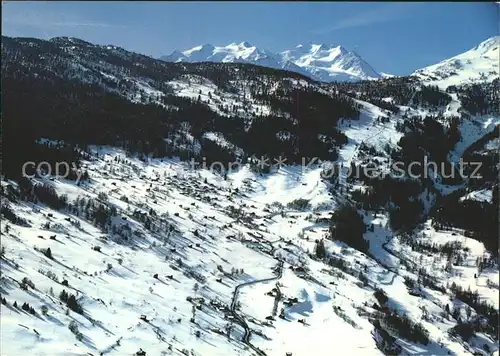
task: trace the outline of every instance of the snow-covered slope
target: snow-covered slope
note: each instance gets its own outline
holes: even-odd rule
[[[320,44],[299,45],[292,49],[279,53],[275,53],[255,47],[246,42],[234,43],[224,46],[203,45],[181,52],[176,50],[172,54],[161,57],[162,60],[173,62],[235,62],[250,63],[273,68],[290,70],[307,75],[316,80],[327,82],[338,81],[351,81],[382,78],[382,75],[378,73],[365,61],[359,55],[352,51],[347,51],[343,46],[331,46]]]
[[[463,53],[435,64],[416,71],[412,75],[417,76],[423,80],[444,88],[450,85],[454,85],[485,81],[491,81],[499,77],[499,58],[500,36],[494,36],[484,41],[477,46]]]
[[[228,175],[227,180],[208,170],[194,171],[178,160],[149,160],[145,162],[125,156],[125,152],[110,147],[94,147],[92,159],[84,163],[92,179],[80,186],[63,179],[36,181],[52,185],[59,194],[66,194],[73,210],[55,211],[45,205],[26,202],[6,202],[17,216],[28,221],[30,226],[10,224],[2,226],[2,295],[6,301],[1,308],[2,332],[2,355],[32,354],[37,355],[132,355],[141,348],[149,355],[253,355],[283,355],[288,352],[298,356],[329,355],[334,347],[343,354],[378,355],[376,331],[370,320],[384,317],[372,306],[377,302],[373,295],[375,289],[382,288],[390,298],[388,305],[423,325],[429,332],[429,343],[424,345],[400,339],[395,342],[409,355],[472,354],[486,344],[493,352],[499,347],[482,332],[475,335],[477,347],[472,348],[450,336],[447,331],[458,323],[444,309],[461,310],[466,307],[446,290],[442,292],[421,285],[417,295],[406,284],[405,279],[417,280],[418,275],[401,252],[415,260],[425,258],[429,266],[428,272],[438,275],[444,280],[452,277],[457,285],[475,288],[476,258],[488,258],[483,245],[474,240],[427,228],[421,239],[427,241],[460,241],[467,264],[446,269],[446,257],[436,254],[432,266],[428,255],[410,250],[396,238],[386,247],[384,243],[390,232],[385,214],[367,213],[366,222],[377,227],[366,235],[371,240],[370,257],[336,241],[324,240],[328,254],[345,261],[342,267],[329,265],[313,257],[314,241],[324,238],[329,224],[315,222],[311,215],[325,216],[334,200],[328,195],[327,184],[319,179],[320,167],[303,170],[291,166],[262,176],[244,167]],[[106,232],[87,218],[86,201],[97,198],[100,204],[118,209],[110,222],[113,228]],[[489,287],[498,277],[498,270],[487,268],[481,274],[480,297],[498,307],[494,287]],[[268,209],[276,202],[288,203],[297,198],[308,198],[312,207],[303,211],[287,209],[278,214]],[[60,301],[62,289],[75,296],[84,313],[71,311]],[[366,106],[366,120],[360,126],[377,126],[370,119],[374,113]],[[349,147],[364,139],[351,130]],[[25,302],[34,308],[33,315],[20,308]],[[142,219],[147,215],[151,224],[146,228]],[[1,182],[4,189],[13,183]],[[291,268],[302,267],[304,272],[295,271]],[[365,135],[365,127],[360,127],[359,133]],[[51,249],[50,258],[42,252]],[[284,318],[276,316],[281,309]]]

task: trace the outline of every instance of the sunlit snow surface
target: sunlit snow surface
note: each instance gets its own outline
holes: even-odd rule
[[[399,265],[398,258],[387,250],[396,252],[405,248],[395,237],[385,250],[382,245],[392,233],[387,228],[387,216],[367,214],[364,221],[375,226],[374,231],[366,234],[373,258],[331,241],[325,243],[328,251],[336,254],[366,273],[370,281],[368,287],[363,287],[357,279],[310,258],[307,253],[314,250],[314,241],[327,236],[327,223],[315,223],[310,217],[326,216],[339,203],[329,194],[327,184],[320,179],[321,167],[314,165],[305,169],[287,166],[266,175],[255,174],[246,167],[229,174],[227,180],[206,170],[192,171],[177,160],[151,161],[147,164],[136,159],[126,158],[136,168],[112,161],[115,156],[125,157],[125,152],[109,147],[95,148],[101,158],[86,165],[93,180],[79,187],[65,180],[48,181],[73,202],[78,196],[97,197],[99,192],[107,192],[109,201],[119,209],[118,224],[127,224],[137,233],[128,241],[112,238],[104,239],[105,234],[81,218],[70,216],[82,224],[79,229],[66,220],[67,214],[27,203],[11,205],[18,215],[30,221],[31,227],[11,226],[9,233],[1,236],[6,258],[2,261],[2,293],[9,305],[1,308],[2,336],[2,355],[82,355],[87,353],[113,355],[132,354],[142,348],[150,355],[177,354],[183,349],[192,350],[194,355],[251,355],[253,351],[240,341],[244,330],[235,324],[230,337],[218,334],[214,330],[224,331],[230,320],[224,318],[224,312],[206,306],[196,311],[195,323],[190,323],[192,305],[185,298],[195,296],[193,279],[184,272],[193,270],[206,277],[195,295],[230,305],[235,286],[242,283],[273,277],[278,257],[285,260],[283,275],[278,281],[285,296],[298,298],[299,302],[285,310],[286,320],[277,318],[271,327],[261,325],[273,310],[274,297],[266,295],[277,282],[258,283],[241,288],[238,299],[241,307],[237,312],[244,315],[253,332],[250,341],[269,355],[282,355],[287,352],[303,356],[341,354],[380,355],[371,333],[374,327],[357,311],[366,302],[370,307],[374,302],[372,286],[379,286],[388,293],[391,305],[425,326],[430,331],[431,343],[425,346],[398,340],[407,353],[413,355],[468,354],[463,345],[449,337],[446,331],[455,324],[439,317],[450,296],[424,288],[424,297],[411,296],[404,284],[403,276],[415,274],[400,267],[398,275],[391,271]],[[457,267],[449,274],[442,269],[443,260],[430,272],[466,287],[477,288],[481,296],[498,307],[497,290],[485,287],[486,279],[498,280],[498,270],[484,271],[479,279],[472,278],[477,268],[471,262],[485,253],[483,245],[460,234],[456,236],[430,229],[424,231],[426,238],[440,243],[456,238],[470,248],[469,265]],[[382,113],[366,104],[359,121],[344,129],[350,141],[341,151],[341,160],[347,163],[354,159],[358,143],[372,140],[378,146],[398,139],[393,126],[382,127],[372,121]],[[153,235],[129,215],[136,209],[146,212],[151,208],[179,230],[171,235],[168,243],[164,246],[165,231]],[[311,209],[303,212],[285,208],[284,215],[264,212],[265,205],[278,201],[285,205],[298,198],[310,199]],[[83,316],[71,312],[67,316],[57,297],[62,289],[77,295],[85,311]],[[251,228],[229,216],[226,206],[239,207],[248,214],[255,214]],[[10,307],[15,300],[20,306],[26,301],[37,310],[38,316],[33,316]],[[308,267],[310,279],[302,278],[291,270],[300,260]],[[36,289],[23,292],[16,283],[26,276],[35,283]],[[79,342],[67,327],[71,320],[76,320],[84,338]],[[43,275],[38,271],[53,271],[60,281],[67,279],[70,287],[64,287]],[[437,318],[434,322],[422,321],[422,305]],[[55,260],[48,260],[35,248],[50,247]],[[354,325],[346,322],[332,310],[334,305],[340,307]],[[478,333],[478,346],[487,343],[493,350],[499,347]],[[223,276],[218,267],[229,273],[233,267],[245,271],[232,277]],[[268,249],[269,243],[275,248],[274,257],[260,251]],[[41,228],[48,220],[52,226],[50,232]],[[410,258],[420,259],[419,254],[405,251]],[[44,304],[50,309],[45,317],[40,311]],[[149,323],[139,320],[141,314],[148,316]],[[101,252],[93,251],[93,246],[101,246]],[[306,326],[297,320],[306,319]],[[119,217],[128,215],[126,222]],[[262,239],[253,236],[257,231]],[[199,339],[194,333],[201,330]],[[259,329],[266,337],[258,336]],[[157,272],[160,280],[152,277]],[[56,240],[48,239],[55,234]]]

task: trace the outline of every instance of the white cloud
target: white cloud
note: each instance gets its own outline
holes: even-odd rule
[[[358,14],[346,18],[330,26],[310,31],[317,34],[324,34],[335,31],[340,30],[372,25],[374,24],[388,22],[400,19],[409,14],[414,8],[416,6],[421,5],[418,3],[398,3],[389,3],[371,10],[358,13]]]
[[[35,27],[44,30],[49,30],[54,28],[67,27],[75,28],[84,27],[119,28],[124,28],[128,26],[103,22],[98,22],[89,20],[77,14],[68,12],[54,11],[45,8],[43,2],[37,3],[26,3],[15,4],[17,3],[2,4],[3,10],[2,21],[7,28],[12,26],[17,27]]]

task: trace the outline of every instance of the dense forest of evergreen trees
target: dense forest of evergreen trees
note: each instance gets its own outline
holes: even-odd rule
[[[369,246],[369,242],[364,239],[363,235],[366,229],[362,216],[358,212],[356,208],[349,205],[345,205],[334,211],[332,215],[330,225],[330,238],[334,240],[338,240],[343,242],[355,249],[367,253]]]
[[[445,227],[454,227],[466,230],[466,235],[476,239],[484,243],[486,248],[494,254],[498,255],[498,228],[499,224],[498,211],[498,186],[494,191],[494,198],[492,203],[472,200],[466,200],[460,201],[460,192],[439,198],[430,215],[440,224]]]
[[[447,184],[459,184],[461,180],[459,173],[448,160],[447,156],[450,151],[460,139],[459,123],[459,119],[455,117],[445,119],[443,118],[427,116],[422,120],[418,118],[409,119],[398,129],[404,132],[409,130],[400,140],[398,143],[400,150],[393,151],[392,158],[396,161],[404,162],[406,168],[413,162],[420,162],[420,165],[414,165],[411,173],[415,175],[424,176],[425,162],[424,158],[427,157],[427,162],[436,162],[439,175],[443,178],[443,182]],[[446,129],[441,122],[448,121],[448,126]]]
[[[500,114],[500,109],[498,104],[500,100],[500,80],[497,78],[490,83],[471,84],[456,86],[449,86],[446,91],[449,93],[456,93],[462,104],[463,109],[472,115]]]
[[[472,329],[476,329],[478,331],[488,332],[491,336],[492,335],[498,336],[499,327],[498,320],[499,315],[498,311],[495,307],[484,301],[481,301],[479,294],[476,289],[473,293],[470,288],[470,287],[466,290],[459,286],[454,283],[452,283],[450,287],[456,298],[471,307],[480,315],[484,316],[487,321],[487,326],[483,326],[479,328],[479,325],[475,325]]]
[[[500,157],[498,149],[498,145],[495,141],[495,138],[497,141],[500,134],[500,126],[496,126],[494,130],[484,136],[473,144],[469,146],[463,155],[463,162],[476,162],[481,164],[477,172],[472,176],[476,167],[471,165],[463,167],[466,175],[471,176],[471,178],[468,182],[468,188],[472,190],[482,188],[487,184],[493,182],[499,183],[498,182],[499,171],[498,162],[500,162]]]
[[[414,96],[417,79],[410,77],[396,77],[394,78],[388,78],[375,81],[365,81],[354,83],[339,83],[335,84],[335,88],[342,92],[363,100],[367,101],[375,105],[380,104],[382,108],[395,112],[399,109],[394,105],[408,105],[412,97]],[[385,105],[381,103],[383,98],[392,98],[390,102],[384,101]]]
[[[438,107],[447,105],[451,101],[451,97],[447,94],[440,91],[440,89],[436,86],[428,86],[422,85],[420,89],[415,94],[413,98],[413,104],[421,106],[425,108],[432,107]]]

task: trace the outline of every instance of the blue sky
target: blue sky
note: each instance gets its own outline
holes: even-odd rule
[[[341,44],[348,49],[353,49],[378,71],[400,75],[408,74],[417,69],[468,50],[482,41],[499,33],[499,5],[495,3],[435,3],[362,2],[356,3],[336,2],[148,2],[2,2],[2,35],[47,38],[59,36],[77,37],[94,43],[118,45],[126,49],[157,57],[177,49],[183,50],[202,44],[224,45],[234,42],[248,41],[253,45],[276,52],[282,51],[301,43]]]

